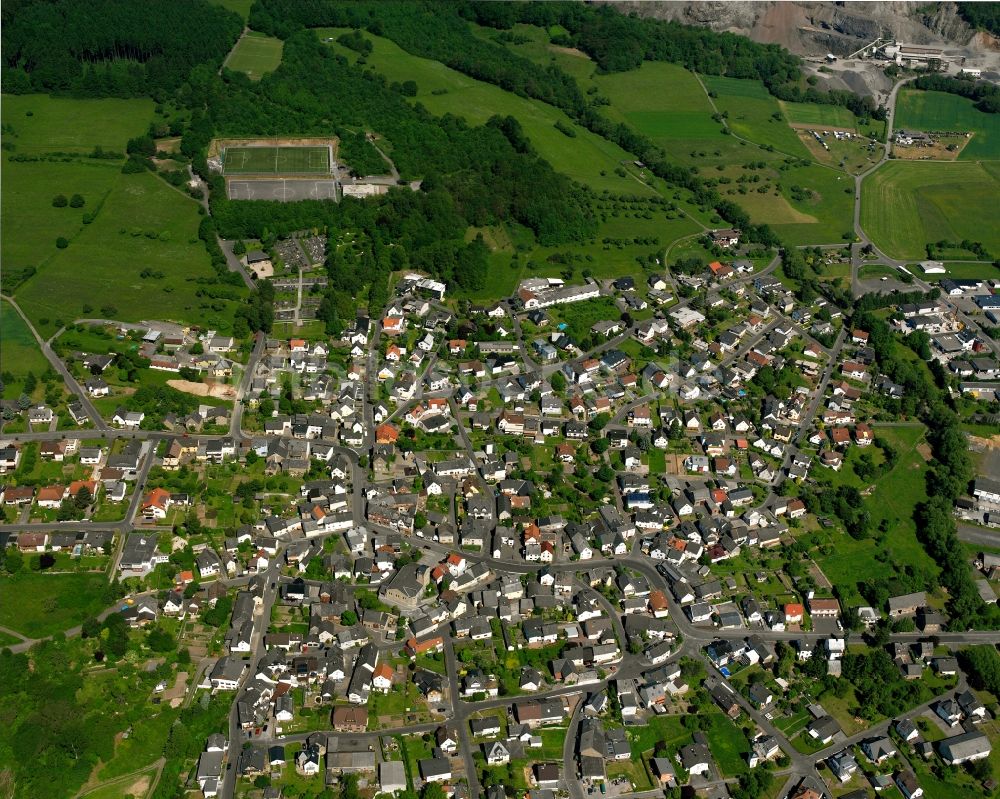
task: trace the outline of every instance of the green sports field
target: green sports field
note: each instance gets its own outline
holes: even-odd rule
[[[864,229],[880,249],[892,257],[918,259],[925,255],[925,244],[945,239],[955,241],[966,239],[980,241],[992,252],[1000,252],[1000,228],[996,224],[995,202],[1000,193],[1000,163],[922,162],[889,161],[864,181],[862,189],[861,223]]]
[[[225,149],[224,164],[226,175],[256,174],[326,174],[330,173],[329,148],[320,146],[302,147],[229,147]]]
[[[237,71],[243,72],[253,80],[259,80],[263,75],[276,69],[280,64],[283,51],[283,41],[252,31],[245,34],[237,43],[225,61],[225,67]]]
[[[975,108],[972,101],[956,95],[936,91],[902,90],[897,99],[894,126],[898,128],[905,128],[926,131],[970,132],[974,135],[959,155],[958,160],[987,160],[1000,159],[1000,115],[983,113]]]

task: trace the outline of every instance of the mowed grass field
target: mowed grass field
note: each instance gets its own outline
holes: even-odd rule
[[[790,127],[776,99],[769,94],[761,82],[714,76],[701,76],[705,86],[716,96],[712,98],[720,112],[728,112],[728,124],[733,133],[761,145],[768,145],[783,153],[803,158],[810,158],[809,154],[795,132]]]
[[[259,80],[263,75],[276,69],[280,64],[283,51],[283,41],[254,31],[249,31],[238,41],[224,62],[226,68],[236,71],[244,72],[252,80]]]
[[[129,175],[119,174],[97,219],[83,229],[66,250],[59,250],[39,272],[18,289],[16,299],[44,337],[56,331],[59,319],[65,322],[84,316],[102,315],[101,308],[113,306],[111,317],[125,321],[152,319],[187,321],[227,330],[232,321],[232,302],[197,297],[197,279],[213,275],[207,252],[197,236],[199,221],[198,204],[149,172]],[[164,273],[161,279],[139,277],[144,269]]]
[[[991,160],[1000,159],[1000,116],[981,112],[975,108],[973,102],[966,98],[943,92],[903,89],[898,94],[894,123],[895,127],[938,132],[972,132],[973,136],[958,156],[958,160]]]
[[[419,92],[413,100],[422,104],[434,115],[450,114],[462,117],[473,124],[484,124],[492,115],[511,115],[517,118],[539,154],[557,170],[598,191],[605,189],[618,193],[650,195],[654,192],[632,177],[615,175],[615,169],[624,161],[631,161],[632,157],[622,149],[576,125],[561,111],[544,103],[517,96],[492,85],[468,77],[438,62],[412,55],[388,40],[365,33],[375,48],[365,61],[390,81],[415,80]],[[357,60],[357,54],[336,43],[336,38],[348,29],[326,28],[315,31],[322,40],[332,38],[331,46],[353,62]],[[576,137],[568,137],[553,126],[559,121],[576,131]]]
[[[6,399],[15,399],[23,392],[23,380],[29,372],[33,372],[37,379],[50,365],[21,317],[7,301],[0,301],[0,371],[14,375],[15,381],[4,381],[2,397]]]
[[[153,102],[148,100],[82,100],[50,97],[43,95],[3,95],[1,111],[5,126],[4,144],[9,145],[0,175],[0,191],[4,197],[0,209],[0,259],[7,268],[38,267],[57,252],[57,237],[72,238],[83,228],[83,215],[98,205],[113,185],[120,170],[120,161],[86,158],[99,145],[106,151],[124,153],[127,140],[143,133],[153,116]],[[59,194],[69,197],[77,193],[83,195],[86,205],[81,209],[52,207],[52,199]],[[39,157],[53,153],[66,153],[65,160],[20,162],[9,159],[21,155]]]
[[[330,173],[329,152],[328,147],[259,147],[228,147],[225,151],[225,175],[250,174],[326,174]]]
[[[1000,227],[996,223],[996,199],[1000,194],[1000,163],[927,162],[889,161],[864,180],[862,188],[861,222],[865,231],[882,250],[892,257],[918,259],[924,256],[926,243],[944,239],[958,241],[965,239],[982,242],[989,251],[1000,252]]]
[[[799,103],[778,101],[779,106],[790,124],[803,124],[843,128],[849,130],[856,130],[857,121],[853,113],[845,107],[812,103]]]

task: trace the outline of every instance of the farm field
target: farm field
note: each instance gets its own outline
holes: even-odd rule
[[[980,241],[991,251],[1000,251],[1000,230],[995,223],[993,201],[1000,191],[1000,165],[989,163],[922,163],[894,161],[886,163],[864,181],[862,188],[861,222],[864,229],[880,249],[892,257],[918,259],[924,256],[924,244],[944,239],[958,241],[965,239]]]
[[[49,364],[27,326],[22,319],[8,302],[2,301],[0,305],[0,366],[3,372],[12,374],[15,379],[10,381],[4,380],[2,397],[6,399],[16,399],[23,391],[24,379],[30,371],[38,378],[48,368]]]
[[[199,286],[191,281],[213,275],[206,250],[196,235],[199,223],[198,204],[150,173],[119,175],[97,219],[83,229],[66,250],[61,250],[33,277],[19,288],[16,299],[44,336],[51,335],[60,325],[56,323],[98,313],[128,322],[151,318],[195,322],[225,330],[232,324],[229,300],[195,296]],[[235,298],[243,295],[242,287],[225,286],[225,291]],[[146,269],[163,277],[140,275]]]
[[[756,143],[774,147],[777,151],[802,158],[808,158],[809,154],[795,132],[789,126],[776,99],[769,94],[761,82],[714,76],[702,76],[702,80],[708,90],[716,95],[713,100],[720,112],[728,112],[728,124],[733,133]]]
[[[299,173],[326,174],[330,172],[329,148],[320,146],[282,147],[253,146],[255,147],[228,147],[225,151],[225,175],[252,174],[295,174]]]
[[[10,131],[4,133],[4,142],[12,146],[4,160],[0,186],[4,199],[0,213],[0,255],[7,270],[39,266],[58,252],[55,241],[60,236],[71,240],[83,227],[83,215],[97,208],[118,176],[121,161],[87,157],[97,147],[124,155],[127,139],[140,135],[153,117],[153,103],[147,100],[76,99],[54,98],[42,95],[3,95],[2,116]],[[75,194],[83,195],[86,204],[81,208],[53,207],[53,198],[60,193],[68,198]],[[25,161],[9,160],[21,156],[38,157],[60,152],[59,160]]]
[[[618,193],[649,195],[653,192],[634,178],[614,174],[622,161],[630,161],[631,157],[622,149],[576,125],[561,111],[544,103],[519,97],[492,85],[468,77],[436,61],[411,55],[389,40],[366,34],[375,48],[365,60],[390,81],[415,80],[419,89],[414,101],[422,104],[433,114],[442,115],[449,113],[461,116],[473,124],[482,124],[495,114],[515,116],[539,153],[557,170],[599,191],[606,189]],[[321,39],[332,38],[331,46],[351,60],[357,60],[357,54],[336,43],[335,39],[348,29],[327,28],[316,30]],[[554,127],[557,121],[571,128],[577,135],[571,138]]]
[[[280,65],[283,49],[283,41],[254,31],[248,31],[236,44],[224,63],[226,68],[245,73],[252,80],[260,80],[263,75],[276,69]]]
[[[722,192],[746,209],[754,221],[771,225],[786,243],[794,245],[815,244],[831,244],[841,242],[845,233],[852,230],[854,182],[849,176],[839,171],[814,164],[790,166],[770,178],[779,181],[781,197],[774,197],[772,191],[762,195],[751,189],[745,194]]]
[[[23,572],[0,582],[0,626],[14,630],[32,638],[48,636],[82,623],[87,617],[96,615],[107,607],[103,591],[108,585],[105,574],[49,574],[27,572],[27,560]],[[20,600],[26,596],[36,597],[38,601],[26,602]]]
[[[970,132],[974,134],[958,156],[959,161],[1000,159],[1000,120],[997,115],[984,113],[976,109],[972,101],[966,98],[943,92],[904,89],[899,92],[894,121],[896,128],[906,128],[929,132],[933,131]]]

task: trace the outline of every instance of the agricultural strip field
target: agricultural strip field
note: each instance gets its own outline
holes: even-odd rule
[[[959,161],[1000,159],[1000,115],[979,112],[970,99],[943,92],[903,89],[898,94],[894,123],[896,128],[905,128],[928,132],[972,132],[973,136],[958,156]]]
[[[1000,194],[1000,164],[949,162],[930,163],[891,161],[881,167],[864,181],[862,188],[861,224],[879,248],[892,257],[919,259],[925,256],[924,244],[945,239],[956,241],[967,239],[982,242],[989,251],[1000,252],[1000,228],[996,225],[995,200]]]
[[[195,296],[202,287],[193,281],[214,275],[205,248],[196,235],[200,219],[197,203],[152,174],[147,172],[129,175],[119,174],[98,217],[18,290],[16,299],[44,337],[53,334],[59,322],[97,314],[126,321],[157,319],[193,322],[227,331],[233,318],[231,300]],[[228,286],[218,287],[237,300],[243,294],[244,288]]]
[[[748,159],[758,157],[755,148],[742,148],[739,142],[724,134],[722,123],[712,119],[713,111],[707,95],[694,74],[678,65],[661,62],[645,62],[639,69],[594,77],[594,82],[602,94],[611,101],[611,105],[603,108],[601,112],[613,120],[627,123],[665,149],[668,156],[684,163],[731,163],[734,158]]]
[[[74,99],[56,98],[40,95],[4,95],[2,101],[5,153],[0,186],[5,200],[0,211],[0,257],[8,274],[28,266],[37,268],[57,252],[56,238],[72,239],[83,227],[83,216],[96,208],[115,182],[120,170],[121,160],[88,157],[97,145],[107,152],[124,153],[127,140],[144,132],[153,117],[153,104],[150,100]],[[75,194],[83,195],[86,204],[81,208],[53,207],[53,198],[60,194],[68,198]],[[44,160],[19,161],[21,157]]]
[[[728,124],[733,133],[761,145],[768,145],[783,153],[803,158],[809,158],[809,154],[795,132],[789,126],[776,99],[769,94],[761,82],[714,76],[702,76],[702,80],[708,90],[716,95],[713,100],[720,112],[728,112]]]
[[[291,147],[278,147],[256,146],[254,147],[227,147],[225,151],[224,167],[226,175],[249,174],[328,174],[330,170],[330,148],[315,146]]]
[[[0,370],[13,376],[15,380],[4,380],[2,397],[6,399],[16,399],[23,391],[24,380],[29,372],[33,372],[36,378],[41,376],[49,364],[27,326],[19,315],[7,301],[1,301],[0,306]]]
[[[259,80],[263,75],[276,69],[280,65],[283,49],[283,41],[257,32],[249,31],[236,44],[226,59],[224,66],[229,69],[245,73],[252,80]]]
[[[436,61],[411,55],[386,38],[365,34],[375,47],[365,61],[390,81],[414,80],[419,88],[415,99],[435,115],[452,114],[463,117],[472,124],[484,124],[492,115],[511,115],[517,118],[539,154],[558,171],[599,191],[606,189],[618,193],[649,195],[654,192],[633,177],[616,175],[614,170],[624,161],[631,161],[632,157],[622,149],[576,125],[561,111],[542,102],[519,97],[492,85],[468,77]],[[353,62],[357,60],[357,54],[336,43],[336,38],[348,29],[316,29],[322,41],[332,37],[331,46]],[[553,127],[558,120],[577,134],[571,138]]]

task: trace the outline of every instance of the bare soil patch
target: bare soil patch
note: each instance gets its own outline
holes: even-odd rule
[[[590,60],[589,55],[577,48],[560,46],[558,45],[551,44],[547,46],[550,51]]]
[[[151,781],[148,775],[139,778],[135,781],[126,789],[125,794],[129,794],[136,797],[144,797],[149,790]]]
[[[167,385],[180,391],[203,397],[210,397],[218,399],[234,400],[238,394],[235,386],[217,383],[202,383],[178,379],[167,380]]]

